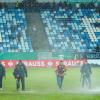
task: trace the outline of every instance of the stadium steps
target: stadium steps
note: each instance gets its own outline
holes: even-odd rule
[[[39,13],[40,12],[28,12],[26,13],[27,23],[27,32],[32,38],[32,42],[34,50],[49,50],[50,48],[46,33],[43,25],[41,17]]]

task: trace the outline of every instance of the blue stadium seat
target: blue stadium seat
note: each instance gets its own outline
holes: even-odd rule
[[[9,9],[4,8],[6,9],[0,9],[0,44],[1,44],[0,47],[0,51],[7,52],[18,52],[19,50],[23,52],[25,52],[29,50],[31,47],[31,51],[33,51],[32,46],[32,44],[29,45],[28,42],[29,41],[31,40],[26,41],[27,39],[26,34],[25,30],[26,32],[27,23],[26,25],[26,20],[24,12],[24,10],[22,9],[8,8]],[[17,34],[20,33],[21,33],[21,41],[19,42],[17,38]],[[27,44],[27,48],[25,47],[25,43]],[[3,47],[1,47],[2,44]]]
[[[73,50],[77,49],[79,51],[83,52],[87,50],[92,51],[92,49],[97,45],[95,44],[100,44],[100,29],[95,27],[93,24],[94,23],[100,18],[100,14],[95,11],[95,7],[94,9],[89,8],[75,9],[68,8],[70,9],[59,7],[58,8],[53,10],[53,11],[50,9],[46,10],[41,10],[41,17],[45,26],[45,30],[48,36],[48,39],[51,46],[53,50],[61,48],[67,50],[68,48],[75,49]]]

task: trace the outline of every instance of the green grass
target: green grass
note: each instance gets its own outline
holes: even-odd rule
[[[90,93],[90,95],[87,91],[86,93],[81,92],[80,94],[80,73],[79,68],[75,68],[69,69],[70,70],[66,73],[65,78],[63,84],[63,90],[59,90],[56,83],[56,76],[54,70],[49,68],[50,69],[38,69],[30,68],[32,69],[28,69],[28,78],[26,80],[26,91],[24,92],[17,92],[16,89],[16,82],[14,78],[12,72],[13,74],[13,69],[7,69],[6,72],[7,72],[6,79],[5,78],[3,82],[4,84],[4,90],[2,91],[0,91],[0,100],[74,100],[72,99],[81,100],[99,100],[100,96],[99,94],[100,92],[98,94],[94,94]],[[93,69],[92,80],[92,89],[94,89],[98,87],[100,87],[100,70],[99,68],[95,68]]]

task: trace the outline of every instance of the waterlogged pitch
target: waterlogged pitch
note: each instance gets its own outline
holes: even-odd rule
[[[0,91],[0,100],[74,100],[72,99],[81,100],[99,100],[100,98],[100,68],[93,68],[92,79],[92,88],[90,89],[85,88],[81,88],[80,81],[80,69],[78,68],[70,68],[67,72],[64,79],[63,85],[63,89],[61,90],[58,89],[56,82],[56,76],[54,70],[50,68],[48,69],[44,69],[42,68],[38,69],[34,68],[30,68],[29,70],[28,68],[28,78],[26,78],[26,90],[24,92],[20,90],[20,91],[17,92],[16,89],[16,82],[13,76],[13,69],[6,69],[6,79],[5,77],[3,83],[4,90],[2,91]]]

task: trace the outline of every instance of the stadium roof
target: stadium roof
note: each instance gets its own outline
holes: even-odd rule
[[[55,2],[60,2],[60,1],[63,2],[66,1],[66,2],[100,2],[100,0],[37,0],[38,2],[54,2],[55,1]],[[0,0],[0,2],[16,2],[19,1],[19,2],[26,1],[26,0]],[[33,0],[33,1],[35,1]],[[28,1],[28,0],[27,0]],[[32,1],[32,0],[31,0]]]

